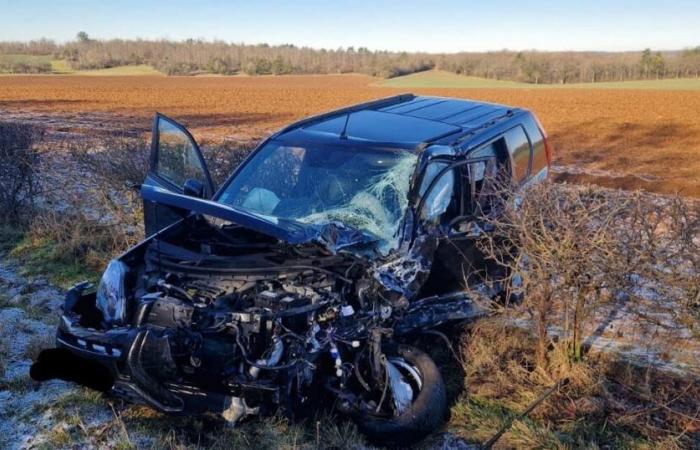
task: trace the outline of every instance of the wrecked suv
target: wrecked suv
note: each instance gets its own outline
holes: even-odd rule
[[[142,188],[147,239],[109,263],[96,290],[86,282],[69,289],[58,329],[55,349],[44,350],[30,371],[35,379],[63,378],[172,414],[215,413],[232,423],[249,414],[269,414],[279,409],[293,416],[303,415],[330,398],[335,410],[350,416],[362,431],[375,440],[395,443],[415,441],[439,427],[447,415],[446,389],[437,366],[428,354],[405,343],[409,337],[450,321],[476,317],[481,312],[463,291],[475,273],[489,270],[474,243],[481,231],[477,218],[489,208],[488,179],[500,170],[518,187],[542,179],[547,173],[551,153],[540,125],[530,111],[463,100],[402,95],[333,111],[292,124],[263,141],[219,189],[215,189],[199,148],[187,129],[161,114],[155,116],[149,172]]]

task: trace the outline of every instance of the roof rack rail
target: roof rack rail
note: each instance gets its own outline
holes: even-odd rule
[[[406,102],[414,99],[415,95],[411,93],[405,93],[397,95],[373,100],[326,112],[303,119],[293,123],[277,131],[272,137],[275,137],[292,130],[332,117],[336,116],[374,108],[383,107]]]

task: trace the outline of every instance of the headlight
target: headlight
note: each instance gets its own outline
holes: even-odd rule
[[[112,260],[109,263],[100,281],[96,295],[96,303],[98,308],[102,312],[105,322],[112,325],[119,325],[124,323],[126,314],[126,294],[124,281],[127,269],[125,264],[117,260]]]

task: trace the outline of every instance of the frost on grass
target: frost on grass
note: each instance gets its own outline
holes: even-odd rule
[[[355,194],[348,203],[321,212],[309,214],[296,220],[305,223],[314,223],[321,224],[336,221],[358,229],[366,230],[381,240],[380,250],[385,253],[394,248],[400,223],[408,205],[408,193],[410,186],[410,181],[417,159],[415,154],[407,152],[400,157],[392,168],[373,178],[365,189]],[[387,206],[394,202],[399,206],[392,212]]]

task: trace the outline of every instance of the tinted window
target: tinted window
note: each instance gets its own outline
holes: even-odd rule
[[[497,140],[473,151],[469,154],[469,158],[484,158],[484,160],[472,163],[465,166],[466,170],[465,197],[467,201],[466,207],[469,208],[462,214],[487,214],[490,210],[494,194],[496,194],[498,187],[499,166],[498,161],[499,147],[502,148],[503,144],[503,140]]]
[[[508,131],[505,135],[506,143],[512,159],[512,166],[514,180],[519,182],[525,179],[529,175],[530,153],[531,153],[530,144],[526,135],[522,127],[519,126]]]
[[[195,179],[207,187],[207,181],[197,151],[188,136],[176,126],[162,118],[158,122],[158,159],[156,167],[156,173],[161,177],[181,188],[187,179]]]
[[[530,118],[525,123],[526,131],[533,144],[532,173],[534,176],[547,166],[547,160],[543,136],[540,131],[534,120]]]

